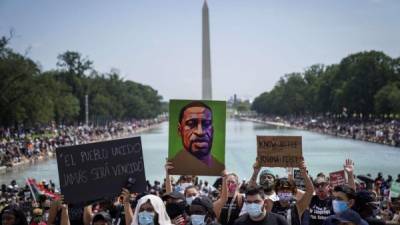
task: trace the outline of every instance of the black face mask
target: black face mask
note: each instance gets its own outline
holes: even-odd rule
[[[182,215],[185,211],[186,206],[186,202],[184,201],[176,203],[170,203],[166,204],[166,209],[167,213],[171,219],[173,219],[180,215]]]

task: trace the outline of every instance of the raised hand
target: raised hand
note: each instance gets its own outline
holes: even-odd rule
[[[255,163],[253,165],[253,170],[259,172],[260,168],[261,170],[261,165],[259,160],[257,156]]]
[[[344,167],[344,171],[345,169],[346,173],[351,174],[353,174],[354,170],[354,162],[350,159],[346,159],[345,162]]]
[[[173,165],[173,163],[169,161],[168,162],[168,158],[166,158],[165,170],[168,175],[169,173],[169,171],[174,168]]]
[[[307,175],[307,167],[305,162],[304,159],[300,162],[299,166],[300,172],[302,175]]]
[[[124,188],[122,190],[121,196],[122,194],[123,199],[123,203],[130,203],[130,194],[129,190],[128,190]]]
[[[173,219],[172,220],[171,222],[175,225],[181,225],[185,223],[185,220],[182,215],[179,215],[179,216]]]

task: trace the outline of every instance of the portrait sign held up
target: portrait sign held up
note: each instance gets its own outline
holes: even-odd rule
[[[225,146],[226,112],[226,102],[222,101],[192,100],[171,100],[169,106],[169,149],[168,158],[173,164],[173,168],[169,173],[179,175],[194,175],[219,176],[225,168]]]

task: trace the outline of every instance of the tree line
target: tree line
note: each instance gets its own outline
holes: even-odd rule
[[[318,64],[313,65],[301,72],[296,72],[287,74],[280,78],[272,90],[263,93],[256,97],[252,104],[252,109],[261,114],[280,115],[293,115],[297,116],[312,115],[336,115],[345,113],[361,115],[365,118],[370,115],[396,114],[400,113],[400,58],[392,58],[380,51],[368,51],[352,54],[342,59],[339,64],[326,65]]]
[[[115,120],[124,120],[152,118],[162,113],[162,97],[152,87],[128,80],[123,80],[116,69],[108,73],[100,73],[93,68],[93,61],[83,57],[79,52],[67,51],[59,55],[56,69],[42,71],[41,66],[25,55],[18,53],[9,47],[10,38],[3,36],[0,40],[0,74],[1,78],[0,89],[0,127],[33,126],[48,124],[53,121],[60,124],[74,124],[85,121],[85,96],[88,95],[89,105],[89,119],[93,122],[101,122]]]

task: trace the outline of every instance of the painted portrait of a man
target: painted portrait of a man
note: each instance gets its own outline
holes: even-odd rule
[[[221,155],[216,153],[224,153],[224,149],[221,149],[221,143],[218,148],[214,148],[214,136],[218,130],[214,128],[214,124],[215,120],[222,120],[225,125],[225,117],[215,119],[213,108],[205,102],[209,102],[213,103],[213,101],[190,101],[177,108],[180,110],[170,110],[170,113],[174,112],[178,113],[176,120],[172,122],[170,114],[170,131],[175,132],[179,140],[181,148],[176,153],[171,161],[173,162],[174,168],[172,171],[173,174],[206,175],[219,175],[224,168],[223,161],[216,158]],[[175,150],[171,150],[171,141],[178,141],[176,140],[171,140],[171,133],[170,136],[170,157]],[[175,104],[173,103],[180,100],[173,100],[170,104],[170,108],[180,104]],[[225,133],[225,129],[219,129],[219,132]],[[175,127],[175,131],[171,130]]]

